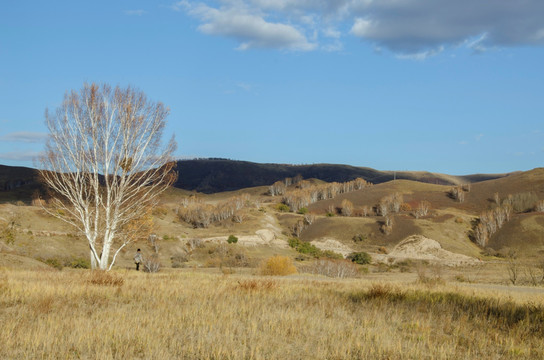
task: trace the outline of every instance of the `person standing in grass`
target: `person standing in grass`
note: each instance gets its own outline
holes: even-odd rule
[[[139,271],[139,267],[141,262],[143,261],[143,257],[140,248],[138,248],[136,253],[134,257],[134,259],[136,266],[136,270]]]

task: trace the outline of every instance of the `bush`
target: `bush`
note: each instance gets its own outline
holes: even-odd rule
[[[50,259],[46,259],[44,262],[48,265],[59,270],[61,270],[63,269],[63,265],[61,261],[59,259],[53,258],[48,258]]]
[[[143,271],[149,273],[154,273],[159,272],[160,268],[161,268],[161,264],[157,256],[153,255],[150,257],[145,258],[142,264],[143,266]]]
[[[403,211],[408,212],[412,211],[412,208],[410,204],[408,203],[402,203],[400,207],[400,210]]]
[[[232,235],[230,235],[227,240],[227,243],[231,244],[236,243],[238,242],[238,238],[236,236]]]
[[[354,277],[358,275],[358,270],[356,266],[352,262],[344,260],[324,259],[320,259],[315,261],[315,262],[311,268],[312,273],[326,276],[331,277],[345,278],[348,277]]]
[[[325,251],[321,251],[321,253],[319,257],[330,259],[339,259],[344,260],[344,258],[342,254],[334,252],[335,251],[329,250],[323,250]]]
[[[177,254],[172,256],[171,258],[172,268],[179,268],[183,267],[183,263],[189,262],[188,261],[188,255],[185,253],[179,253]]]
[[[279,204],[277,204],[276,209],[281,212],[288,212],[290,211],[290,207],[288,205],[281,203]]]
[[[73,259],[65,262],[65,264],[64,264],[66,267],[84,269],[90,269],[91,267],[90,262],[88,259],[82,258],[75,258]]]
[[[308,213],[308,209],[305,207],[300,208],[297,212],[299,214],[303,215],[307,213]]]
[[[261,265],[260,272],[262,275],[283,276],[297,273],[297,269],[293,264],[291,258],[284,256],[273,256],[264,261]]]
[[[355,263],[362,265],[370,264],[372,260],[371,256],[368,253],[364,252],[357,252],[350,255],[349,255],[348,259]]]
[[[322,250],[318,248],[314,245],[308,242],[303,242],[296,238],[290,238],[288,241],[289,246],[293,248],[299,252],[299,253],[309,255],[316,258],[320,258],[343,259],[342,255],[329,250],[322,251]]]
[[[288,241],[289,246],[296,249],[301,243],[301,241],[297,238],[289,238]]]
[[[366,240],[366,237],[362,234],[357,234],[353,236],[352,240],[355,242],[362,242]]]

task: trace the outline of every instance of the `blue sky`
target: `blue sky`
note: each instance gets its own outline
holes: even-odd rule
[[[47,132],[44,123],[44,109],[56,109],[67,90],[80,89],[85,81],[138,87],[153,100],[164,102],[171,110],[166,134],[176,134],[179,157],[221,157],[248,161],[302,164],[321,163],[340,163],[386,170],[424,170],[454,174],[510,172],[542,166],[544,143],[544,3],[540,0],[513,1],[509,0],[379,0],[277,0],[167,1],[4,1],[0,6],[0,164],[33,166],[32,158],[42,150]]]

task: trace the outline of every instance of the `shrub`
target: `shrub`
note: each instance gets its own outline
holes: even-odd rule
[[[303,215],[308,213],[308,209],[305,207],[300,208],[297,212],[299,214]]]
[[[82,258],[75,258],[73,259],[65,262],[65,264],[64,264],[66,267],[84,269],[90,269],[91,267],[90,262],[88,259]]]
[[[308,242],[300,242],[296,249],[299,253],[311,255],[315,257],[320,257],[322,254],[321,250],[312,244]]]
[[[335,215],[335,214],[331,212],[327,212],[326,215],[328,217],[334,217]]]
[[[232,235],[230,235],[227,240],[227,243],[231,244],[236,243],[238,242],[238,238],[236,236]]]
[[[277,204],[276,209],[281,212],[288,212],[290,211],[290,207],[287,205],[282,203],[278,203],[280,204]]]
[[[356,266],[352,262],[344,260],[330,259],[320,259],[315,261],[313,265],[310,269],[312,273],[326,276],[331,277],[345,278],[348,277],[354,277],[358,275],[358,270]]]
[[[179,253],[175,255],[174,255],[170,258],[172,263],[172,268],[179,268],[183,267],[183,263],[188,262],[188,257],[186,253]]]
[[[291,248],[295,248],[295,249],[300,245],[301,241],[297,238],[289,238],[288,241],[288,243]]]
[[[343,260],[344,258],[342,254],[329,250],[323,250],[325,251],[321,251],[321,255],[319,257],[331,259],[339,259]]]
[[[63,265],[61,261],[59,259],[53,258],[48,258],[50,259],[46,259],[44,262],[48,265],[59,270],[61,270],[63,269]]]
[[[309,255],[316,258],[322,258],[320,257],[335,259],[343,259],[343,256],[341,254],[328,250],[323,251],[312,244],[307,242],[303,242],[296,238],[290,238],[288,241],[289,246],[293,248],[299,252],[299,253]]]
[[[353,262],[362,265],[370,264],[372,260],[371,256],[368,253],[364,252],[355,252],[357,253],[353,253],[347,258],[349,259]]]
[[[366,237],[362,234],[357,234],[353,236],[352,240],[355,242],[362,242],[366,240]]]
[[[297,273],[297,269],[293,264],[291,258],[284,256],[274,256],[269,258],[262,263],[260,268],[260,272],[262,275],[283,276]]]
[[[412,211],[412,208],[410,204],[408,203],[402,203],[400,207],[400,210],[403,211],[408,211],[406,212]]]
[[[143,262],[143,271],[149,273],[155,273],[159,271],[161,267],[161,263],[156,255],[152,255],[152,256],[146,258]]]

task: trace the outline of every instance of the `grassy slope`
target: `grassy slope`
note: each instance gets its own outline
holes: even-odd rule
[[[445,249],[472,256],[479,256],[480,249],[471,242],[468,237],[472,221],[480,212],[493,206],[491,200],[495,191],[503,196],[519,192],[532,191],[544,200],[544,169],[536,169],[528,172],[515,174],[499,179],[485,181],[473,185],[464,203],[459,203],[450,198],[447,193],[451,186],[429,184],[405,180],[398,180],[377,185],[358,191],[341,195],[334,199],[315,203],[309,207],[310,211],[318,216],[316,222],[301,234],[302,240],[310,241],[326,237],[339,240],[356,250],[375,251],[380,246],[392,247],[407,236],[414,234],[422,234],[440,242]],[[267,210],[267,214],[254,208],[245,210],[245,221],[240,225],[228,220],[205,229],[195,229],[177,219],[176,210],[182,198],[195,193],[179,189],[170,189],[162,198],[160,206],[162,210],[155,213],[156,232],[160,239],[166,236],[161,245],[161,260],[166,267],[171,265],[170,257],[181,252],[186,239],[234,235],[252,235],[258,230],[267,227],[266,214],[276,218],[273,203],[281,199],[265,196],[267,187],[256,187],[242,190],[198,196],[210,203],[217,203],[242,193],[250,193],[252,200],[259,199]],[[48,216],[40,208],[0,204],[0,225],[4,224],[10,212],[20,212],[20,218],[16,242],[1,251],[33,258],[68,257],[87,257],[87,248],[84,240],[65,224]],[[407,212],[396,215],[393,231],[390,235],[384,235],[379,229],[381,217],[371,216],[366,218],[356,217],[345,218],[340,216],[329,218],[324,216],[330,204],[338,208],[344,198],[352,201],[356,210],[364,205],[374,206],[382,197],[395,192],[401,192],[406,203],[414,205],[419,201],[426,200],[432,204],[430,216],[416,220]],[[507,247],[519,248],[525,255],[533,255],[544,249],[543,231],[544,227],[544,214],[517,214],[492,238],[489,246],[497,250]],[[118,264],[122,267],[132,267],[132,254],[137,246],[147,249],[148,244],[141,240],[121,253]],[[285,239],[289,234],[289,226],[302,217],[295,214],[277,214]],[[356,233],[366,235],[366,240],[356,244],[351,240]],[[249,249],[260,259],[272,250],[262,250]]]

